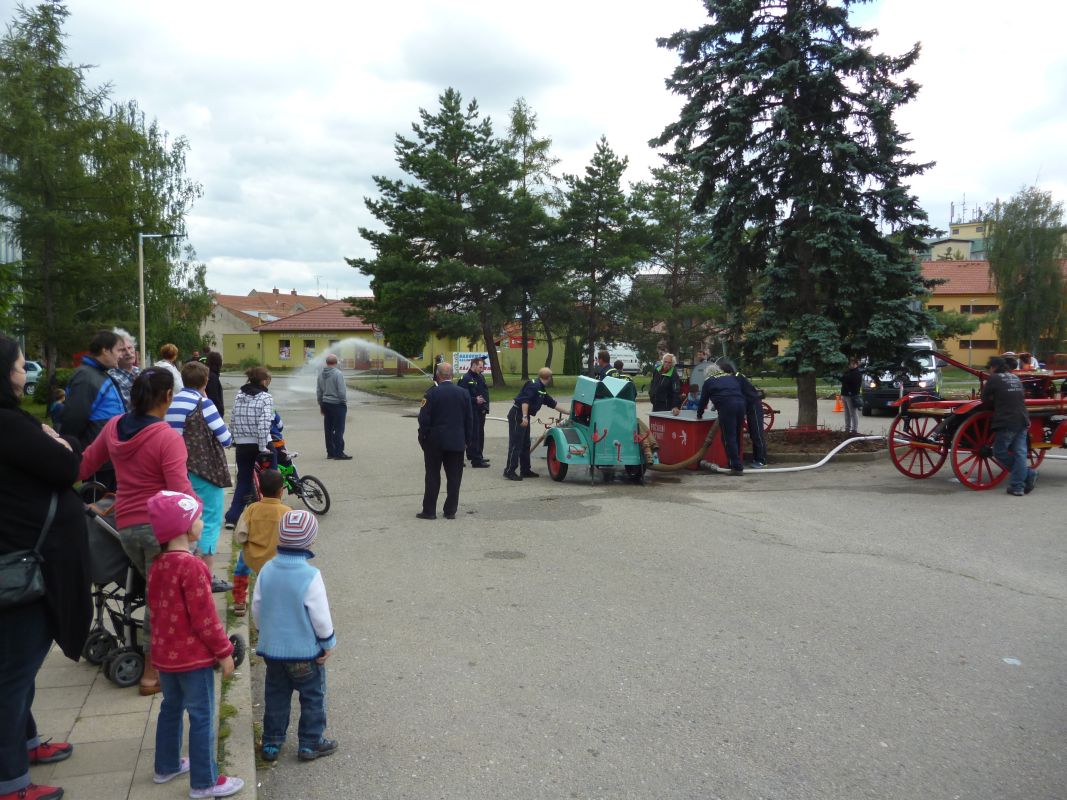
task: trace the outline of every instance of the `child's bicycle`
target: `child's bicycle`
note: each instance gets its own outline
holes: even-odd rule
[[[297,495],[308,509],[319,516],[327,513],[331,504],[329,493],[320,479],[310,475],[300,476],[294,462],[300,453],[288,453],[284,446],[284,440],[279,439],[271,443],[277,449],[278,461],[277,469],[282,474],[287,495]],[[259,482],[259,474],[262,469],[271,468],[271,463],[263,463],[257,460],[253,475],[254,495],[249,502],[257,502],[261,497]]]

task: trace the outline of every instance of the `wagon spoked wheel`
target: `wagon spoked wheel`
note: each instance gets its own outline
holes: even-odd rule
[[[762,417],[763,431],[768,432],[773,428],[777,411],[771,407],[766,401],[761,402],[762,410]]]
[[[555,481],[564,481],[568,470],[568,464],[559,461],[556,446],[556,441],[550,437],[547,443],[547,466],[550,477]]]
[[[930,477],[942,467],[948,455],[947,446],[942,442],[936,442],[931,439],[931,434],[937,426],[936,418],[922,416],[916,417],[898,416],[892,423],[889,433],[889,450],[891,461],[900,472],[913,479],[920,479]],[[936,449],[930,445],[937,445]]]
[[[974,414],[960,425],[953,440],[951,454],[953,471],[963,485],[974,490],[984,490],[993,488],[1003,481],[1007,475],[1007,471],[993,458],[992,412],[982,411]]]
[[[1029,448],[1029,464],[1031,468],[1036,469],[1043,461],[1047,453],[1047,449],[1039,449]]]

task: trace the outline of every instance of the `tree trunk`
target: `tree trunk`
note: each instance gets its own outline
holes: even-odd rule
[[[554,352],[554,338],[552,334],[550,326],[542,320],[541,324],[545,335],[547,350],[546,360],[544,366],[548,368],[551,368]]]
[[[529,307],[524,295],[521,319],[521,335],[522,339],[521,362],[521,373],[523,382],[529,381],[529,356],[527,347],[529,323]]]
[[[799,427],[816,427],[818,418],[817,395],[817,378],[814,372],[810,372],[797,376],[798,403],[799,407],[797,425]]]
[[[488,318],[482,318],[481,323],[482,333],[491,367],[492,383],[494,388],[506,387],[498,357],[498,352]]]

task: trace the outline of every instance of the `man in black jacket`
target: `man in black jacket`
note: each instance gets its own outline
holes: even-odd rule
[[[470,363],[469,369],[462,378],[458,381],[458,385],[469,393],[471,401],[473,417],[473,429],[470,441],[467,448],[467,456],[473,468],[489,468],[490,462],[483,456],[485,420],[489,412],[490,401],[488,388],[485,379],[481,376],[484,369],[484,360],[480,358],[473,358]]]
[[[451,364],[442,361],[435,370],[436,385],[427,390],[419,414],[419,441],[424,453],[425,475],[423,504],[422,511],[416,515],[418,519],[436,520],[436,504],[440,489],[440,473],[443,465],[446,477],[446,498],[443,508],[445,519],[454,519],[457,509],[463,467],[464,451],[472,436],[473,418],[469,393],[452,383],[453,369]]]
[[[995,356],[989,359],[987,369],[992,373],[983,386],[981,397],[983,409],[992,411],[993,417],[991,428],[994,433],[994,457],[1009,473],[1009,485],[1007,493],[1014,496],[1022,496],[1033,491],[1037,478],[1037,472],[1028,465],[1028,434],[1030,422],[1025,402],[1025,392],[1021,380],[1010,371],[1006,358]]]

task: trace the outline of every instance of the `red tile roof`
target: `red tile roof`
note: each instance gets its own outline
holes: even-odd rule
[[[923,279],[942,279],[946,281],[933,289],[934,295],[953,295],[996,294],[996,289],[989,267],[989,262],[985,260],[934,260],[921,262]],[[1067,280],[1067,259],[1061,259],[1060,264],[1064,279]]]
[[[992,280],[988,261],[967,261],[936,260],[921,262],[923,279],[940,279],[946,281],[932,290],[935,295],[958,294],[995,294],[996,290]]]
[[[285,317],[297,311],[306,310],[322,306],[328,301],[319,295],[298,295],[294,290],[284,293],[275,289],[269,292],[253,290],[247,295],[227,295],[215,293],[214,298],[218,304],[232,310],[254,315],[265,314],[275,317]]]
[[[372,326],[360,317],[346,315],[344,311],[353,307],[344,300],[329,302],[324,305],[254,327],[257,332],[272,331],[372,331]]]

